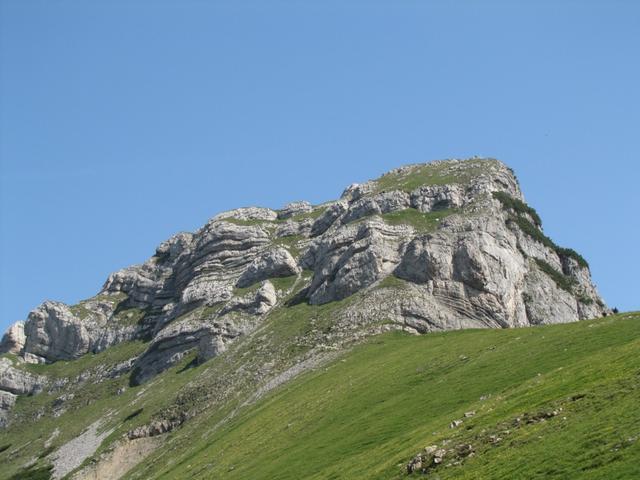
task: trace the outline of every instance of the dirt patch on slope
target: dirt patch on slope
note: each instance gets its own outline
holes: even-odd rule
[[[124,439],[118,442],[113,449],[102,455],[98,462],[85,468],[73,476],[73,480],[115,480],[120,478],[139,463],[158,447],[164,440],[160,437],[146,437],[132,440]]]

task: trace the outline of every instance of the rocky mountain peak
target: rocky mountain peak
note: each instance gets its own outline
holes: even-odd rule
[[[315,328],[304,334],[305,356],[329,345],[334,349],[391,328],[416,333],[466,328],[503,328],[575,321],[605,315],[609,311],[593,286],[587,262],[573,250],[559,247],[543,233],[537,212],[526,204],[514,172],[498,160],[476,158],[465,160],[450,160],[404,166],[367,182],[348,186],[339,199],[316,206],[298,200],[279,210],[259,207],[247,207],[219,213],[195,233],[180,233],[159,245],[149,261],[112,273],[98,294],[73,306],[47,301],[6,332],[0,349],[15,356],[0,365],[0,390],[10,400],[2,401],[5,420],[17,394],[33,393],[48,380],[25,375],[22,388],[15,387],[20,363],[48,363],[71,360],[134,340],[145,341],[145,350],[129,363],[132,384],[144,383],[181,360],[187,354],[196,351],[199,363],[224,353],[231,345],[254,334],[274,316],[281,316],[298,305],[331,306],[333,313],[324,333]]]

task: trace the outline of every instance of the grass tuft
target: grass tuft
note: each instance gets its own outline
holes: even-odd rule
[[[454,209],[446,209],[424,213],[412,208],[409,208],[380,215],[386,223],[393,225],[410,225],[415,228],[418,232],[425,233],[436,231],[442,219],[458,212]]]

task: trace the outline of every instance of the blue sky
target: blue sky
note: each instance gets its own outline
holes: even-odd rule
[[[479,155],[497,157],[516,169],[527,199],[542,215],[546,232],[559,244],[575,248],[590,261],[594,278],[609,305],[625,309],[640,309],[638,281],[640,111],[640,1],[457,1],[372,1],[272,2],[2,0],[0,12],[0,328],[22,318],[46,298],[73,303],[96,293],[110,272],[148,258],[160,242],[179,230],[194,230],[220,210],[255,204],[277,208],[292,200],[305,199],[317,203],[337,197],[346,185],[371,178],[399,165],[443,158]]]

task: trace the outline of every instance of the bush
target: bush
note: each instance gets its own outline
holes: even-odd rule
[[[510,209],[517,213],[518,215],[525,214],[529,215],[533,220],[536,226],[540,227],[542,223],[541,219],[536,210],[520,200],[513,197],[502,191],[492,192],[493,197],[500,201],[505,208]]]
[[[574,249],[560,247],[556,244],[540,230],[542,223],[541,219],[535,210],[523,202],[501,191],[492,192],[493,197],[500,201],[504,208],[511,210],[517,214],[512,219],[520,228],[523,232],[544,245],[552,249],[562,258],[573,258],[581,267],[588,268],[588,262],[578,253]],[[534,221],[533,225],[529,220],[522,215],[526,214]]]
[[[591,298],[585,295],[582,295],[578,297],[578,299],[581,303],[586,305],[590,305],[594,303],[594,300]]]
[[[551,277],[558,286],[569,293],[573,293],[572,289],[575,283],[574,280],[558,271],[552,266],[546,262],[542,260],[536,258],[535,260],[539,268],[545,273]]]
[[[525,218],[521,216],[510,217],[510,221],[514,222],[519,227],[521,231],[540,243],[556,252],[561,258],[572,258],[582,267],[587,268],[589,267],[588,262],[579,254],[574,249],[560,247],[533,224]]]
[[[570,248],[564,248],[556,246],[555,250],[560,257],[564,257],[573,258],[581,266],[588,269],[588,263],[579,253],[574,250]]]

